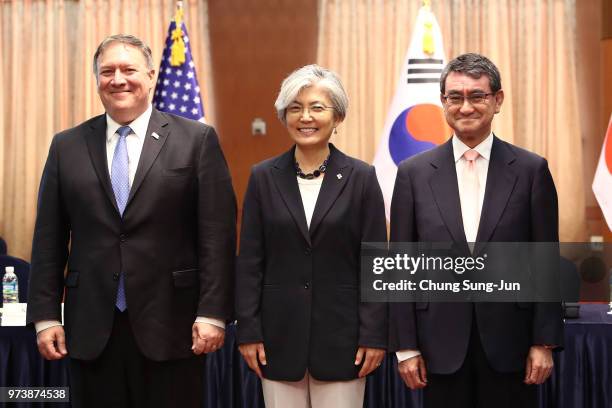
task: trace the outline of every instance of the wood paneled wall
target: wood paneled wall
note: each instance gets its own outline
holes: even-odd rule
[[[612,0],[602,0],[601,25],[601,45],[600,49],[601,61],[601,74],[600,78],[601,102],[601,119],[600,123],[601,135],[598,139],[600,147],[612,113]],[[601,227],[602,232],[607,242],[612,242],[612,231],[606,225],[602,218]]]
[[[293,70],[307,64],[315,62],[316,54],[318,25],[317,12],[317,0],[210,0],[208,4],[212,68],[214,81],[215,125],[220,135],[221,143],[232,173],[234,187],[241,207],[251,166],[260,161],[279,154],[292,145],[285,129],[276,117],[274,103],[282,80]],[[255,117],[263,118],[267,125],[267,134],[257,136],[251,135],[251,123]]]
[[[601,142],[603,139],[603,135],[608,125],[608,122],[612,113],[612,36],[601,41],[601,52],[602,58],[601,69],[602,74],[601,78],[602,100],[602,121],[601,123],[602,135],[599,139],[601,149]],[[606,227],[605,223],[602,219],[602,230],[607,242],[612,242],[612,231]],[[609,15],[610,19],[608,23],[609,29],[608,33],[612,34],[612,8],[611,6]]]

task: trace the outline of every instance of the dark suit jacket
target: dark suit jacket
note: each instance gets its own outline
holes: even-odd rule
[[[561,345],[563,340],[563,327],[561,305],[556,303],[393,303],[390,308],[390,349],[420,349],[430,373],[449,374],[459,369],[466,356],[473,316],[475,316],[484,350],[492,367],[500,372],[515,372],[524,370],[529,346],[541,344]],[[494,137],[488,170],[485,194],[477,238],[477,242],[558,242],[558,210],[556,190],[545,159]],[[468,252],[462,219],[452,139],[445,144],[410,158],[401,163],[398,170],[391,207],[391,242],[463,242]]]
[[[304,377],[306,369],[316,378],[322,380],[347,380],[356,378],[359,368],[353,364],[358,346],[387,348],[387,306],[383,303],[360,303],[360,242],[386,242],[386,229],[383,198],[373,167],[345,155],[330,144],[331,155],[310,225],[308,229],[294,168],[294,149],[253,167],[244,203],[240,248],[237,271],[236,311],[238,322],[238,343],[264,342],[268,366],[261,367],[267,379],[297,381]]]
[[[49,319],[60,320],[60,304],[65,287],[65,325],[69,356],[87,361],[96,358],[105,347],[112,329],[119,272],[125,273],[126,297],[130,319],[137,344],[145,356],[156,361],[191,357],[191,328],[197,315],[222,319],[228,319],[232,313],[233,261],[235,253],[235,198],[228,169],[213,128],[197,122],[160,112],[154,108],[123,218],[119,215],[110,180],[106,156],[106,120],[104,114],[54,136],[40,185],[38,211],[34,234],[27,322]],[[64,280],[64,269],[67,262],[68,272]],[[159,135],[158,139],[151,136],[154,131]]]

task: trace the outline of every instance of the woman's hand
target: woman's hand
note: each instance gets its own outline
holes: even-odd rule
[[[263,342],[258,343],[250,343],[239,345],[239,350],[245,360],[250,368],[256,373],[259,378],[262,378],[261,368],[260,370],[259,363],[264,366],[267,364],[265,352]]]
[[[382,360],[386,354],[386,350],[382,349],[365,347],[359,347],[357,352],[355,361],[355,365],[359,365],[363,360],[363,365],[358,375],[360,379],[361,378],[365,377],[375,369],[381,365]]]

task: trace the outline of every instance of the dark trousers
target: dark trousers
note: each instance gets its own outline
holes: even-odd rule
[[[476,318],[474,313],[468,350],[464,363],[456,373],[445,375],[428,373],[428,384],[424,390],[424,407],[429,408],[537,408],[537,389],[535,385],[527,385],[523,382],[525,371],[514,373],[500,373],[491,368],[483,349],[476,323]]]
[[[203,358],[195,356],[189,359],[157,362],[148,359],[141,354],[134,339],[127,312],[122,313],[116,310],[113,328],[109,341],[101,355],[93,361],[70,359],[70,388],[72,407],[93,408],[118,408],[163,407],[200,408],[202,404],[203,370]]]

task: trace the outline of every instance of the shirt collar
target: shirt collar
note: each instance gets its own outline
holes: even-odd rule
[[[493,133],[490,133],[483,141],[474,148],[480,155],[482,157],[488,161],[490,158],[493,140]],[[467,150],[471,149],[466,145],[455,135],[453,135],[452,140],[453,150],[455,162],[459,161],[459,160]]]
[[[141,140],[145,138],[148,126],[152,112],[152,105],[149,105],[147,110],[130,123],[128,125],[132,130],[135,135]],[[110,142],[113,136],[122,125],[113,120],[107,112],[106,116],[107,128],[107,142]]]

